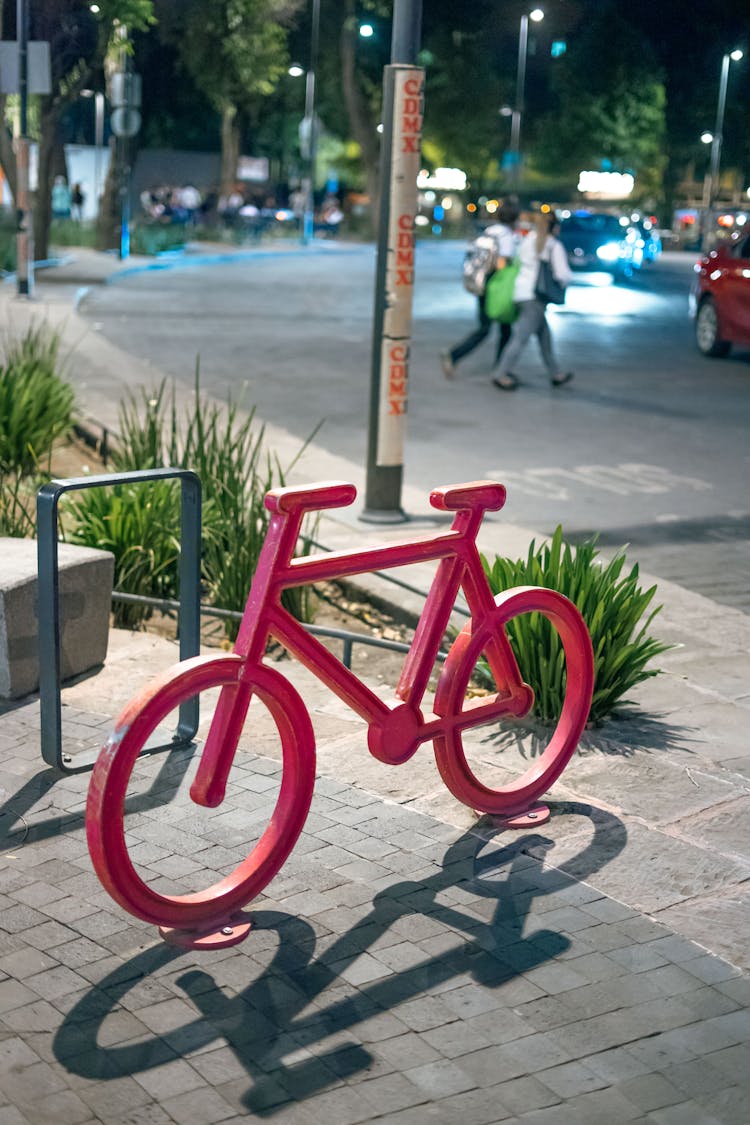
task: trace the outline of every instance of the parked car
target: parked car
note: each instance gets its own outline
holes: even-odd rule
[[[612,273],[616,278],[629,277],[639,268],[643,260],[643,249],[638,244],[638,234],[628,219],[621,219],[611,214],[579,213],[565,218],[561,221],[559,237],[567,253],[571,269],[578,270],[604,270]]]
[[[739,231],[719,243],[696,263],[689,299],[690,314],[694,318],[696,342],[699,349],[704,355],[715,357],[727,356],[733,343],[750,347],[750,233]]]

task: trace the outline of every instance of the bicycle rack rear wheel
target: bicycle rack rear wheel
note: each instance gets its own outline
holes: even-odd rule
[[[202,891],[183,895],[160,894],[141,878],[130,857],[125,832],[125,805],[131,774],[150,735],[174,708],[185,700],[213,688],[230,688],[239,684],[243,661],[233,654],[199,657],[174,666],[124,709],[92,772],[86,811],[87,836],[94,867],[105,888],[118,903],[135,916],[159,925],[166,941],[188,948],[216,948],[237,943],[247,935],[251,922],[240,910],[259,894],[285,863],[302,829],[310,807],[315,775],[315,749],[313,729],[306,709],[296,690],[278,672],[264,666],[254,669],[249,689],[267,707],[281,740],[283,765],[280,789],[269,824],[247,857],[230,873]]]
[[[550,814],[543,805],[535,812],[535,804],[560,776],[575,750],[588,717],[594,685],[593,655],[588,630],[577,608],[561,594],[542,587],[518,587],[498,595],[495,608],[480,624],[468,623],[451,646],[436,692],[435,712],[443,718],[459,720],[446,725],[445,732],[434,739],[436,762],[444,782],[457,799],[479,812],[507,818],[509,826],[519,827],[542,822]],[[566,692],[561,712],[546,749],[520,777],[507,785],[497,788],[488,787],[477,777],[467,762],[461,730],[497,721],[503,708],[474,701],[469,717],[465,702],[468,685],[480,656],[513,617],[530,612],[542,613],[558,632],[564,648],[566,667]],[[512,666],[507,669],[507,680],[521,688],[522,677],[511,654]],[[510,654],[509,644],[502,647]],[[505,714],[513,714],[509,706]]]

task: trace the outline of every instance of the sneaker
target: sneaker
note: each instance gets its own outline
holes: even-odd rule
[[[574,377],[574,372],[568,372],[551,379],[551,383],[553,387],[560,387],[570,382]]]
[[[455,367],[449,351],[444,351],[440,353],[440,358],[442,369],[446,379],[450,380],[455,377]]]

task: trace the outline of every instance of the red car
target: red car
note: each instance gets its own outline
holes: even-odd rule
[[[695,321],[696,345],[704,355],[718,357],[727,355],[733,343],[750,348],[750,233],[743,231],[735,233],[701,258],[696,265],[690,296],[690,312]]]

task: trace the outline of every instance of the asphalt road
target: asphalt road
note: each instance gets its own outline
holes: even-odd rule
[[[517,368],[522,385],[515,394],[500,393],[489,382],[493,346],[488,342],[464,361],[454,382],[443,379],[438,352],[471,330],[475,303],[459,284],[463,243],[420,243],[417,255],[414,323],[404,481],[426,492],[436,484],[491,477],[508,485],[507,519],[546,534],[559,522],[571,538],[597,530],[603,547],[629,546],[627,555],[648,571],[750,613],[750,504],[747,485],[750,460],[750,354],[737,352],[725,360],[707,360],[696,351],[686,305],[693,257],[669,253],[626,285],[613,286],[605,275],[579,275],[563,307],[550,315],[562,368],[576,371],[574,384],[555,391],[548,386],[533,342]],[[373,247],[326,243],[309,252],[263,253],[240,262],[137,273],[89,293],[79,309],[111,342],[190,384],[199,355],[203,389],[217,397],[238,396],[262,418],[305,440],[320,421],[317,442],[357,464],[364,465],[369,404],[371,334],[375,256]]]

